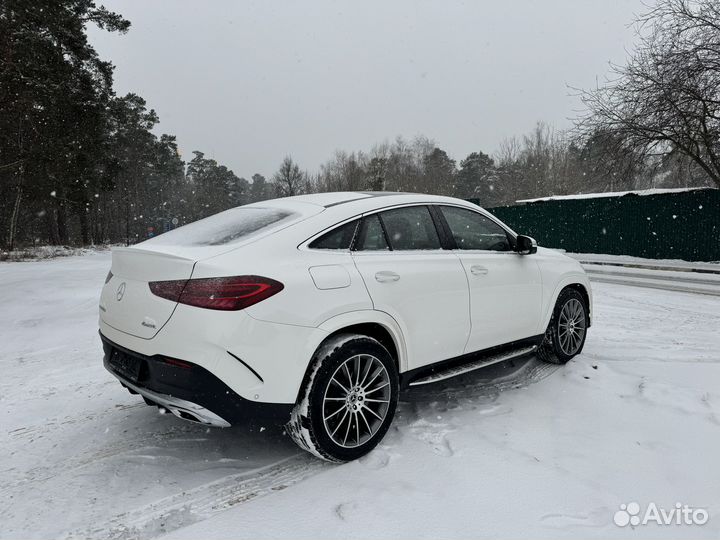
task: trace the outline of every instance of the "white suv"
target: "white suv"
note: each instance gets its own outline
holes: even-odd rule
[[[368,453],[388,431],[402,387],[427,384],[532,352],[549,362],[562,363],[581,352],[590,322],[591,291],[588,279],[578,262],[548,249],[538,248],[532,238],[518,235],[480,207],[454,198],[414,194],[350,192],[317,194],[266,201],[232,209],[128,248],[115,249],[100,303],[100,331],[105,350],[104,365],[128,390],[184,419],[216,426],[228,426],[245,416],[268,415],[288,420],[291,435],[299,445],[323,459],[350,461]]]

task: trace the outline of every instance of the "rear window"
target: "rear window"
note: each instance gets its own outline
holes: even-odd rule
[[[146,241],[146,244],[193,246],[208,246],[230,244],[261,230],[290,219],[297,214],[286,210],[270,208],[240,207],[225,211],[215,215],[178,228]]]

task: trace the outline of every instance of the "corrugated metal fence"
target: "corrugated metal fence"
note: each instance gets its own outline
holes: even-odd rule
[[[681,259],[691,261],[720,261],[720,189],[702,189],[689,191],[648,195],[627,194],[620,196],[539,201],[488,209],[517,232],[534,237],[542,246],[565,249],[570,252],[630,255],[645,258]]]

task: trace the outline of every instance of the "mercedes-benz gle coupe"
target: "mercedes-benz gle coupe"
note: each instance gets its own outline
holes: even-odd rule
[[[113,249],[111,268],[100,299],[100,328],[106,368],[131,392],[184,419],[214,426],[228,426],[247,416],[270,415],[288,422],[288,432],[301,447],[326,460],[349,461],[366,454],[383,438],[392,420],[401,388],[431,383],[518,356],[533,354],[548,362],[563,363],[581,352],[591,320],[592,295],[588,279],[578,262],[555,251],[538,247],[532,238],[519,235],[480,207],[459,199],[418,194],[342,192],[299,196],[260,202],[235,208],[171,231],[131,247]]]

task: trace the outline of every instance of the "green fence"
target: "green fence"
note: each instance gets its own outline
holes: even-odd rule
[[[627,194],[622,196],[541,201],[487,209],[518,232],[534,237],[542,246],[565,249],[569,252],[615,254],[660,259],[681,259],[691,261],[720,261],[720,189],[701,189],[697,190],[647,195]]]

